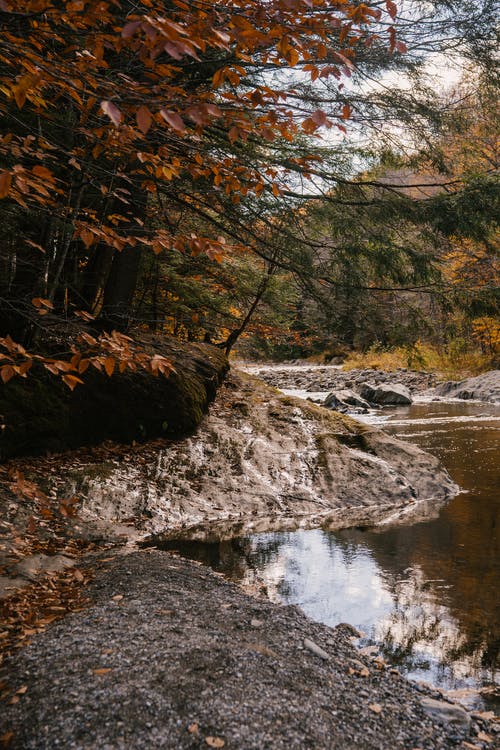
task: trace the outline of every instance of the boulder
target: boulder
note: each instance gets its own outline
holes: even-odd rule
[[[362,410],[364,411],[370,408],[370,404],[354,391],[350,389],[342,389],[331,392],[326,398],[323,405],[328,408],[338,411],[345,412],[354,410],[349,407],[355,407],[357,411]]]
[[[383,405],[408,405],[412,403],[412,398],[409,389],[405,386],[399,383],[374,385],[369,383],[365,383],[358,389],[361,397],[372,404]]]
[[[471,720],[470,716],[464,708],[458,705],[426,697],[421,700],[422,709],[434,720],[442,724],[449,725],[451,724],[462,729],[467,730],[470,728]]]
[[[448,381],[436,387],[433,392],[435,396],[456,398],[466,400],[470,399],[494,403],[500,403],[500,370],[493,370],[474,377],[459,381]]]

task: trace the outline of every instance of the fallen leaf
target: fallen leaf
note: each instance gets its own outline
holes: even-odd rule
[[[0,736],[0,742],[4,747],[8,747],[10,744],[15,734],[11,731],[9,731]]]
[[[373,703],[368,706],[370,710],[377,714],[380,714],[382,711],[382,707],[381,705],[377,703]]]
[[[116,595],[112,597],[113,602],[114,601],[120,601],[124,598],[123,595]]]
[[[108,673],[112,671],[112,668],[96,668],[98,669],[93,669],[93,673],[96,675],[103,675]]]
[[[214,748],[221,748],[225,746],[225,742],[222,738],[218,737],[207,736],[205,739],[206,744]]]
[[[24,685],[16,691],[16,694],[19,695],[23,695],[27,692],[28,688],[28,686],[26,685]]]
[[[198,734],[199,732],[199,725],[196,723],[191,723],[193,724],[189,725],[188,730],[191,734]]]
[[[114,649],[106,649],[101,652],[101,655],[109,655],[113,653],[114,651]]]
[[[367,667],[363,667],[359,672],[359,675],[362,677],[367,677],[371,674],[370,673]]]

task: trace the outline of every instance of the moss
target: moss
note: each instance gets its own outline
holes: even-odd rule
[[[0,458],[60,451],[98,443],[108,439],[128,443],[161,437],[178,438],[192,433],[199,424],[228,368],[227,360],[220,350],[205,344],[183,344],[168,340],[154,350],[169,358],[176,370],[168,377],[155,377],[143,371],[116,374],[111,377],[93,370],[86,373],[84,386],[79,386],[72,392],[57,378],[38,367],[27,379],[14,378],[0,388],[0,418],[4,426],[0,440]]]

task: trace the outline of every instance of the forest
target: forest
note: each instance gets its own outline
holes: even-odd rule
[[[89,365],[109,374],[139,367],[154,373],[170,373],[169,359],[143,350],[141,341],[166,334],[182,341],[206,341],[249,358],[331,357],[396,352],[408,366],[429,364],[432,357],[467,360],[473,371],[495,366],[500,339],[498,316],[498,88],[495,4],[489,0],[436,0],[430,3],[354,2],[295,0],[188,2],[181,0],[1,0],[0,106],[2,112],[0,210],[4,238],[0,251],[0,375],[3,382],[47,369],[72,388],[83,382]],[[432,71],[442,69],[452,76],[439,82]]]

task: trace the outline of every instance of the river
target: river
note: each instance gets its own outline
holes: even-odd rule
[[[331,626],[348,621],[363,633],[358,645],[378,651],[411,679],[423,681],[445,690],[470,707],[498,709],[499,686],[500,600],[498,593],[500,566],[499,543],[500,499],[499,495],[500,407],[476,402],[418,402],[409,407],[383,409],[360,418],[380,425],[384,429],[437,455],[462,491],[432,518],[415,524],[381,529],[354,529],[337,532],[315,530],[280,533],[266,533],[213,544],[192,543],[171,545],[185,554],[202,560],[241,583],[263,586],[274,601],[298,605],[309,617]]]

